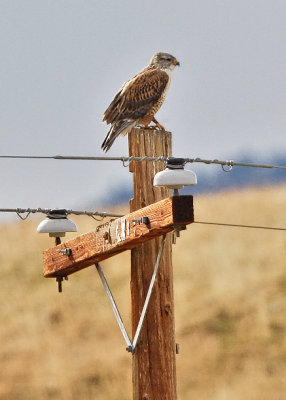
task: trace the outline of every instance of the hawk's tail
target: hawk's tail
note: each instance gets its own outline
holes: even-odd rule
[[[120,135],[125,135],[135,126],[136,122],[128,120],[124,120],[115,123],[112,125],[103,142],[101,146],[102,150],[106,152],[109,150],[116,138]]]

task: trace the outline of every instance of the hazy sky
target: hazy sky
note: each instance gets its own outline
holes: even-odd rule
[[[156,51],[171,52],[180,62],[182,66],[174,71],[172,84],[165,103],[157,115],[160,122],[173,133],[173,155],[181,156],[229,159],[249,150],[254,151],[261,161],[272,151],[286,149],[286,103],[286,0],[280,0],[156,0],[135,1],[131,0],[0,0],[0,105],[1,155],[103,155],[100,146],[108,129],[101,121],[103,113],[122,83],[145,66]],[[0,207],[83,207],[88,202],[97,205],[102,198],[123,185],[131,185],[131,174],[117,162],[0,160],[1,198]],[[127,138],[120,138],[114,144],[108,155],[128,155]]]

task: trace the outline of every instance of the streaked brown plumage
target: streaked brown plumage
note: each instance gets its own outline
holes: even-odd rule
[[[170,84],[171,72],[179,63],[176,58],[166,53],[156,53],[153,57],[147,67],[125,83],[116,95],[104,114],[103,121],[111,125],[110,129],[101,147],[104,151],[108,151],[116,138],[120,135],[126,135],[135,125],[142,125],[146,128],[152,129],[159,129],[164,130],[164,127],[158,123],[154,116],[161,106],[164,100]],[[148,125],[153,121],[156,124],[150,128]]]

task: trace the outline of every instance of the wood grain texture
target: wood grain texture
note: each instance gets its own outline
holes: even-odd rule
[[[124,251],[128,250],[164,233],[169,232],[177,225],[193,223],[193,207],[192,196],[174,197],[168,198],[120,218],[111,221],[105,224],[98,226],[96,230],[82,235],[55,247],[44,251],[43,256],[43,268],[45,277],[65,276]],[[148,217],[149,221],[147,225],[137,222],[133,222],[134,219],[139,219],[142,217]],[[65,255],[57,251],[65,248],[69,248],[73,251],[71,256]]]
[[[165,245],[158,273],[136,352],[133,356],[133,400],[173,400],[177,399],[176,387],[175,333],[174,312],[172,254],[171,234],[167,234]],[[160,246],[162,238],[155,239],[131,250],[131,291],[132,313],[132,329],[134,335],[140,316]],[[155,174],[164,168],[164,164],[160,162],[148,162],[131,162],[129,171],[133,172],[134,197],[130,202],[130,211],[132,212],[169,196],[171,190],[153,187],[153,178]],[[133,129],[129,135],[129,156],[171,156],[171,133],[167,132]]]

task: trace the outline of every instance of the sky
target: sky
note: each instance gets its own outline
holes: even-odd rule
[[[0,0],[0,89],[0,155],[60,155],[103,156],[100,146],[109,128],[102,121],[103,113],[122,84],[146,66],[154,54],[159,51],[169,52],[180,61],[181,66],[175,70],[167,98],[156,118],[173,134],[173,156],[230,159],[251,152],[261,162],[274,152],[286,149],[286,44],[286,0],[156,0],[104,0]],[[1,185],[0,208],[33,207],[97,208],[101,211],[109,211],[103,207],[123,187],[132,188],[131,173],[118,162],[109,162],[0,159],[0,179]],[[114,156],[128,155],[127,137],[118,138],[107,155]]]

